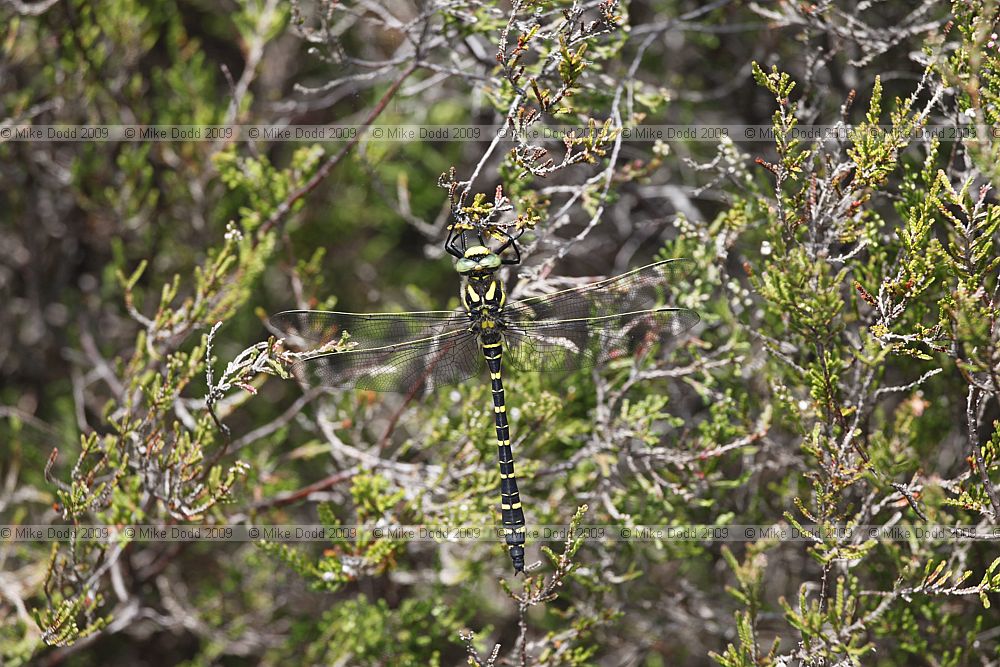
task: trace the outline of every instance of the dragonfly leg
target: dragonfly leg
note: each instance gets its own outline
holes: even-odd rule
[[[464,232],[458,229],[457,222],[449,232],[448,236],[445,243],[445,248],[448,253],[460,259],[464,257],[464,253],[466,246]],[[461,249],[456,245],[461,242]]]
[[[512,450],[510,444],[510,433],[507,419],[504,392],[501,375],[501,341],[483,342],[483,349],[490,372],[498,447],[498,454],[500,474],[501,508],[501,519],[504,530],[506,544],[516,573],[523,572],[524,566],[525,520],[514,470]]]
[[[503,245],[496,251],[496,255],[501,255],[507,248],[512,247],[514,251],[515,257],[502,259],[502,264],[515,265],[520,264],[521,258],[519,248],[516,243],[517,239],[519,239],[524,232],[523,228],[516,236],[512,236],[505,231],[501,232],[507,239]]]

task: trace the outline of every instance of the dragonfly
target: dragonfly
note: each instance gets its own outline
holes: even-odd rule
[[[300,345],[317,344],[321,347],[303,355],[292,367],[293,374],[308,384],[414,395],[459,382],[489,371],[500,474],[501,517],[504,539],[515,573],[523,572],[525,559],[525,518],[515,474],[502,367],[518,372],[570,372],[649,350],[652,345],[691,329],[700,319],[694,310],[663,305],[668,287],[691,270],[690,259],[667,259],[612,277],[551,293],[508,302],[505,288],[497,273],[504,264],[516,264],[520,258],[500,257],[510,243],[494,251],[485,245],[466,247],[454,266],[462,278],[461,309],[391,313],[358,313],[306,310],[289,310],[270,317],[271,326]]]

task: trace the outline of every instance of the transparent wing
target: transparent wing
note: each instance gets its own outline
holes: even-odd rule
[[[548,294],[516,301],[506,306],[505,313],[509,321],[527,327],[539,325],[555,320],[562,320],[605,317],[621,313],[654,310],[665,302],[669,285],[677,282],[694,269],[692,260],[680,258],[661,261],[615,276],[584,285]]]
[[[420,311],[400,313],[351,313],[330,311],[292,310],[279,313],[269,319],[270,327],[279,334],[291,339],[296,346],[306,347],[308,343],[330,344],[340,341],[345,333],[352,339],[363,343],[365,347],[382,347],[430,337],[460,328],[468,323],[468,316],[462,311]]]
[[[598,318],[551,321],[544,324],[536,323],[529,327],[511,326],[503,332],[507,346],[504,359],[512,369],[519,371],[570,371],[593,366],[614,359],[638,354],[653,344],[684,332],[693,327],[700,319],[696,312],[686,309],[663,308],[615,315]]]
[[[299,361],[293,367],[293,372],[306,383],[341,388],[354,388],[383,392],[400,392],[405,393],[430,391],[436,386],[456,383],[482,372],[484,360],[475,334],[465,328],[407,342],[379,347],[369,347],[322,353]]]
[[[555,293],[514,302],[505,309],[506,360],[511,368],[522,371],[567,371],[588,367],[618,357],[635,354],[648,345],[685,332],[701,319],[693,310],[664,307],[669,285],[685,276],[694,266],[689,259],[671,259],[645,266],[621,275]]]

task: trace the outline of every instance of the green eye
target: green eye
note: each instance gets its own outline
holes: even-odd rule
[[[495,269],[501,267],[501,260],[499,256],[495,254],[489,254],[480,261],[480,265],[486,268],[491,269]]]
[[[456,270],[461,274],[467,273],[473,270],[476,266],[476,261],[466,258],[462,258],[457,261],[455,265]]]

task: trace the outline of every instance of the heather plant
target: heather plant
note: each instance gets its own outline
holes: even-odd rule
[[[607,0],[243,1],[225,6],[36,0],[0,6],[0,126],[201,124],[224,128],[204,141],[14,141],[0,131],[0,369],[0,526],[86,526],[72,540],[0,538],[0,664],[169,664],[522,665],[1000,665],[996,615],[1000,562],[996,539],[887,539],[890,530],[942,524],[988,533],[1000,525],[1000,258],[996,199],[1000,41],[995,1],[765,3]],[[489,384],[475,380],[419,397],[301,386],[289,369],[303,354],[264,326],[267,314],[290,308],[383,312],[456,308],[458,279],[442,246],[450,231],[519,240],[523,263],[506,274],[511,299],[543,294],[663,258],[688,257],[694,269],[669,286],[673,302],[702,316],[696,330],[647,352],[567,375],[507,373],[508,411],[528,524],[566,526],[558,540],[529,542],[527,575],[514,578],[501,542],[409,541],[388,531],[323,542],[140,540],[121,529],[140,524],[225,528],[286,524],[462,527],[497,524],[495,451]],[[729,132],[684,139],[638,140],[636,129],[669,124],[766,125],[769,139]],[[378,141],[375,126],[446,125],[504,129],[454,140]],[[289,127],[327,123],[355,129],[332,142],[278,141],[243,135],[246,125]],[[705,527],[715,539],[595,540],[587,526],[632,530],[664,525]],[[734,539],[731,526],[754,524],[799,531],[809,540]],[[824,139],[804,132],[817,124],[836,130]]]

